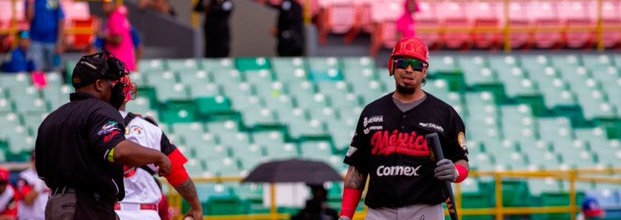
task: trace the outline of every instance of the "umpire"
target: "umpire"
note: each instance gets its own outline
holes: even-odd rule
[[[45,212],[46,219],[117,219],[113,206],[118,200],[122,200],[125,194],[123,183],[123,165],[138,166],[153,163],[159,167],[160,174],[165,175],[170,171],[171,164],[168,158],[158,151],[146,148],[125,139],[123,120],[117,109],[123,102],[129,76],[123,63],[106,52],[83,56],[73,69],[72,84],[77,92],[70,94],[70,102],[53,111],[42,123],[39,128],[35,149],[37,157],[35,164],[38,174],[52,190]]]

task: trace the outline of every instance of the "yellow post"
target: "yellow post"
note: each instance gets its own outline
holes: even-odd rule
[[[496,207],[495,214],[496,216],[496,220],[502,220],[504,219],[502,197],[502,178],[500,174],[496,173],[495,175],[494,173],[495,187],[495,193]]]
[[[17,31],[18,26],[17,19],[17,8],[16,4],[17,4],[16,0],[12,0],[11,3],[11,10],[12,12],[11,23],[8,34],[10,35],[8,36],[15,36]],[[16,46],[18,42],[16,39],[14,42],[13,40],[13,45],[11,46]]]
[[[193,29],[194,28],[198,28],[199,26],[199,13],[195,12],[192,12],[191,17],[191,21]],[[198,2],[198,0],[192,0],[192,6],[195,6]]]
[[[570,194],[570,219],[573,220],[575,219],[577,213],[576,206],[576,188],[575,184],[576,180],[577,172],[576,170],[571,170],[569,174],[570,188],[569,186]]]
[[[454,193],[456,197],[454,203],[456,204],[454,204],[458,213],[458,218],[461,219],[462,219],[461,201],[462,201],[461,194],[462,196],[461,189],[461,184],[455,184],[455,191]]]
[[[312,2],[311,0],[307,0],[305,1],[304,14],[304,24],[306,25],[310,25],[311,23],[311,12]]]
[[[503,3],[503,11],[505,20],[504,37],[504,50],[507,54],[511,52],[511,45],[510,32],[511,34],[510,27],[511,29],[509,12],[510,8],[510,0],[504,0]]]
[[[605,51],[604,50],[603,37],[603,0],[598,0],[597,11],[597,50],[601,52]]]
[[[274,183],[270,183],[270,219],[273,220],[277,220],[277,216],[276,199],[276,192],[275,185]]]

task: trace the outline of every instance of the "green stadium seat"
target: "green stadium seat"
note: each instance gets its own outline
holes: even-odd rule
[[[285,159],[298,158],[299,156],[298,150],[296,145],[292,143],[285,143],[281,145],[274,144],[272,145],[263,146],[265,147],[266,156],[269,158],[274,160],[279,159]]]
[[[29,74],[22,73],[19,73],[15,74],[0,74],[0,87],[5,88],[10,87],[25,88],[31,86],[31,79]]]
[[[223,157],[225,158],[220,158],[208,160],[204,160],[208,171],[209,172],[217,176],[227,176],[231,177],[240,176],[241,174],[241,170],[239,167],[238,162],[235,158],[229,157]]]
[[[268,160],[265,156],[264,147],[258,144],[252,144],[248,145],[234,145],[231,147],[232,157],[239,160],[240,170],[242,176],[246,175],[254,168],[260,164]],[[274,143],[273,145],[278,145],[278,143]]]
[[[235,69],[233,62],[230,58],[207,58],[205,59],[200,59],[199,61],[201,66],[203,70],[210,72],[218,73],[221,72],[226,71],[230,71]]]
[[[217,96],[213,97],[205,97],[194,99],[197,107],[198,113],[205,116],[209,116],[215,114],[226,114],[232,112],[231,104],[230,100],[226,97],[222,96]]]
[[[605,54],[582,54],[582,57],[583,65],[590,68],[597,69],[603,68],[614,65],[613,61],[611,57]]]
[[[292,94],[292,97],[296,107],[299,108],[310,110],[311,109],[315,109],[327,107],[329,102],[324,94],[318,93],[312,94],[302,93],[298,93],[296,94]]]
[[[432,55],[429,59],[429,71],[431,75],[434,75],[440,73],[451,73],[460,72],[457,60],[454,57],[446,55],[444,56],[440,56]]]
[[[275,80],[274,81],[275,78],[270,70],[264,69],[260,70],[256,70],[243,72],[243,74],[242,75],[246,82],[251,84],[258,88],[260,88],[269,87]]]
[[[24,113],[26,114],[22,114],[23,124],[26,128],[30,130],[29,134],[35,137],[38,131],[38,129],[40,125],[46,117],[47,117],[48,113]]]
[[[571,123],[569,119],[565,117],[547,117],[545,118],[537,118],[536,122],[539,132],[539,137],[540,139],[553,142],[557,140],[571,140],[572,130]]]
[[[380,81],[369,81],[365,84],[359,85],[353,85],[352,83],[352,91],[363,99],[363,104],[365,105],[381,97],[386,94],[385,92],[386,90]]]
[[[218,140],[218,143],[227,146],[246,145],[250,145],[251,142],[249,134],[246,132],[241,131],[237,132],[226,132],[220,131],[215,133]]]
[[[282,82],[288,82],[303,81],[308,80],[308,73],[305,66],[302,58],[292,58],[294,59],[286,58],[273,58],[272,61],[273,66],[272,67],[276,77],[276,79]]]
[[[270,60],[264,57],[248,58],[243,57],[245,58],[236,58],[235,61],[235,68],[243,72],[247,71],[266,70],[271,68],[271,65]]]
[[[239,71],[234,69],[230,70],[218,70],[213,72],[213,82],[221,86],[227,91],[226,89],[230,87],[235,88],[239,86],[243,81],[242,77]]]
[[[143,86],[147,86],[148,84],[146,75],[147,73],[138,72],[134,72],[134,73],[129,74],[130,78],[130,80],[138,86],[140,87]],[[157,71],[160,72],[162,71]]]
[[[197,110],[194,102],[188,101],[167,101],[159,113],[160,118],[164,123],[168,123],[170,124],[174,123],[187,122],[193,122],[198,119]]]
[[[489,67],[499,73],[513,68],[517,66],[518,65],[518,61],[516,56],[510,55],[500,56],[502,55],[489,55],[487,58]]]
[[[374,60],[370,57],[343,57],[342,59],[341,57],[341,62],[343,69],[358,69],[374,68],[375,64]]]
[[[531,112],[530,106],[526,105],[521,105],[513,106],[505,105],[500,107],[500,118],[502,126],[503,138],[516,141],[525,138],[532,139],[536,139],[536,134],[535,119]]]
[[[534,95],[539,94],[539,89],[537,88],[537,84],[530,79],[526,77],[522,69],[518,67],[513,67],[509,69],[506,69],[505,72],[499,73],[498,74],[499,81],[502,82],[505,89],[506,94],[509,98],[513,98],[517,96],[530,96]]]
[[[198,70],[194,71],[178,72],[179,82],[180,82],[188,86],[198,86],[203,84],[212,83],[213,81],[212,77],[214,77],[212,72],[210,72],[202,70]]]
[[[171,71],[175,71],[180,73],[181,74],[185,74],[188,72],[192,72],[201,69],[201,63],[194,59],[166,59],[165,62],[166,68]]]
[[[378,80],[376,76],[376,73],[374,68],[369,67],[367,68],[360,69],[356,68],[343,68],[343,72],[342,70],[343,76],[345,81],[354,85],[364,85],[370,81],[374,81]],[[387,74],[387,69],[382,69],[385,71],[381,72],[377,72],[380,74],[384,73]],[[389,77],[385,76],[383,76],[387,78]]]
[[[488,68],[484,58],[480,56],[458,56],[458,61],[460,70],[463,71],[463,75],[467,86],[472,87],[481,84],[493,84],[498,83],[498,78],[497,73],[492,70],[493,69]]]
[[[564,192],[553,193],[551,192],[549,193],[543,193],[541,194],[539,199],[541,203],[540,205],[545,206],[568,206],[569,204],[569,194]],[[539,214],[537,215],[533,215],[531,219],[541,220],[545,220],[550,219],[548,220],[557,219],[570,219],[570,218],[569,214]]]
[[[165,68],[165,64],[164,60],[160,59],[149,59],[151,60],[141,59],[143,60],[139,60],[138,67],[139,71],[143,73],[149,73],[149,74],[155,71],[164,71],[166,67]],[[76,65],[74,64],[73,64],[71,70]]]
[[[276,117],[275,113],[271,109],[254,105],[256,106],[249,106],[239,109],[235,109],[240,111],[242,116],[242,120],[245,126],[251,128],[257,126],[259,127],[264,126],[273,126],[279,124]]]
[[[333,156],[331,143],[329,141],[313,140],[308,140],[299,142],[300,153],[301,151],[301,157],[307,159],[324,161],[329,163],[330,156]]]
[[[329,121],[333,121],[338,120],[337,112],[332,108],[330,107],[324,107],[322,108],[313,108],[308,110],[310,120],[317,120],[323,123],[325,123]]]
[[[199,160],[192,158],[188,158],[188,161],[184,166],[190,177],[202,177],[206,170],[204,167],[203,163]]]

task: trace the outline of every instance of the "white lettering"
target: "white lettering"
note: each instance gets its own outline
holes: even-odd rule
[[[377,116],[373,116],[369,118],[365,117],[363,122],[363,126],[366,127],[368,124],[373,123],[383,122],[383,116],[381,115],[375,115]]]
[[[382,165],[381,167],[380,165],[376,171],[377,176],[418,176],[420,175],[416,172],[421,168],[422,165],[416,166],[418,167],[402,166],[395,166],[387,167]]]
[[[364,133],[367,134],[371,133],[370,132],[370,131],[377,130],[383,130],[383,126],[371,126],[369,127],[364,129]]]

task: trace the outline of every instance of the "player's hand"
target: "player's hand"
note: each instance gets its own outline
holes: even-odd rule
[[[442,159],[436,163],[436,167],[434,170],[435,177],[440,180],[448,180],[452,182],[453,182],[458,178],[458,174],[454,164],[451,160],[447,159]]]
[[[338,220],[350,220],[352,219],[346,216],[340,216]]]
[[[185,215],[183,219],[186,220],[186,219],[193,220],[198,220],[202,219],[202,210],[198,210],[190,209]]]
[[[162,154],[160,160],[156,163],[155,164],[158,168],[158,174],[161,176],[165,176],[169,174],[171,170],[171,162],[169,158],[166,155]]]

